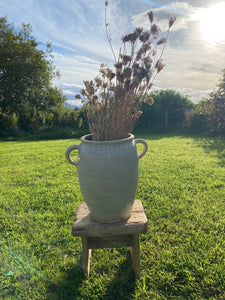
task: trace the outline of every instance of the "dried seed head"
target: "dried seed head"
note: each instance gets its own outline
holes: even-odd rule
[[[157,72],[158,74],[164,67],[165,66],[160,59],[156,62],[155,68],[156,66]]]
[[[132,69],[127,67],[127,68],[124,69],[123,73],[125,77],[125,78],[129,78],[130,77],[132,73]]]
[[[83,89],[82,88],[81,93],[83,96],[87,96],[88,95],[85,89]]]
[[[97,77],[95,78],[96,86],[97,87],[101,86],[102,82],[100,78]]]
[[[129,90],[130,82],[130,80],[126,80],[124,84],[124,88],[128,90]]]
[[[171,17],[169,21],[169,28],[171,28],[171,27],[174,23],[176,19],[176,17]]]
[[[137,29],[136,27],[133,33],[133,38],[132,36],[133,39],[132,40],[133,44],[138,38],[141,34],[143,30],[143,28],[138,27]]]
[[[139,64],[136,62],[135,62],[132,67],[133,71],[133,75],[136,76],[138,74],[139,70]]]
[[[106,77],[110,80],[112,80],[115,76],[115,75],[111,69],[109,68],[107,68],[106,71]]]
[[[81,99],[81,98],[80,94],[76,94],[75,97],[77,99]]]
[[[151,10],[149,13],[148,11],[148,16],[151,23],[153,22],[153,12]]]
[[[123,64],[125,65],[129,62],[130,62],[132,58],[130,57],[132,56],[127,55],[123,55],[121,56]]]
[[[121,40],[125,43],[133,40],[133,34],[127,34],[124,36],[122,36]]]
[[[135,119],[139,119],[142,114],[142,111],[135,111],[133,115],[133,116]]]
[[[148,42],[149,36],[150,38],[150,33],[147,31],[144,32],[143,31],[139,38],[141,42],[142,41],[144,44],[147,40]]]
[[[139,88],[139,92],[142,93],[144,92],[145,88],[145,86],[144,85],[140,85]]]
[[[124,77],[125,78],[123,73],[118,72],[116,75],[117,76],[117,80],[121,83],[124,81]]]
[[[121,37],[123,38],[121,38],[124,43],[129,41],[133,43],[135,43],[135,42],[140,35],[141,35],[143,28],[137,27],[139,28],[135,28],[134,32],[129,34],[127,34],[123,36]]]
[[[117,68],[115,69],[119,70],[122,69],[123,64],[120,62],[117,63],[113,65]]]
[[[138,69],[139,67],[139,65],[136,61],[133,65],[134,70],[135,69]]]
[[[142,55],[144,52],[143,48],[141,47],[138,52],[136,56],[136,60],[140,60],[142,56]]]
[[[152,97],[146,96],[144,99],[144,103],[149,104],[147,105],[152,105],[154,103],[154,99]]]
[[[108,6],[108,1],[106,0],[105,2],[105,6]]]
[[[142,27],[136,27],[135,30],[136,34],[140,35],[142,33],[143,29]]]
[[[106,72],[107,70],[107,75],[109,75],[112,71],[113,70],[107,67]]]
[[[144,52],[146,52],[151,49],[151,43],[149,40],[148,42],[144,44]]]
[[[86,90],[89,95],[93,95],[94,93],[94,86],[93,81],[88,82],[90,81],[84,81],[84,82],[86,89]]]
[[[166,38],[161,38],[157,43],[157,45],[165,44],[167,40]]]
[[[142,67],[139,72],[138,75],[138,79],[141,83],[142,79],[143,79],[147,77],[148,73],[148,71],[143,67]]]
[[[145,68],[149,70],[151,68],[152,60],[150,57],[146,57],[144,60],[144,62]]]
[[[113,73],[110,73],[110,75],[109,79],[111,80],[115,77],[115,73],[111,72]]]
[[[139,81],[137,77],[135,77],[131,85],[132,89],[134,89],[138,87],[139,83]]]
[[[158,25],[154,24],[151,26],[151,31],[152,35],[158,35],[160,31],[160,27]]]
[[[152,88],[153,84],[154,83],[149,83],[147,88],[148,90],[148,91]]]
[[[146,52],[151,49],[151,42],[148,40],[147,42],[142,44],[142,45],[137,53],[136,59],[138,60],[141,59],[142,55],[144,54],[146,57]]]

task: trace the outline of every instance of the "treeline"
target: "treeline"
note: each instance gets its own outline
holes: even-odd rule
[[[146,132],[167,132],[180,131],[180,132],[217,135],[225,135],[225,71],[224,69],[222,78],[217,85],[212,93],[206,98],[202,99],[198,104],[194,104],[188,97],[171,90],[162,90],[150,95],[154,100],[154,104],[151,106],[144,104],[142,108],[143,114],[136,126],[136,129],[145,131]]]
[[[217,85],[212,93],[206,98],[202,99],[198,104],[194,104],[188,97],[171,90],[162,90],[150,95],[154,100],[154,104],[151,106],[144,104],[142,108],[143,114],[136,126],[136,128],[148,132],[168,132],[177,131],[189,133],[209,134],[218,135],[225,135],[225,71],[224,69],[222,78]]]
[[[146,133],[167,133],[172,132],[213,134],[225,135],[225,98],[221,92],[222,80],[216,90],[210,94],[209,98],[203,100],[199,103],[195,104],[186,96],[172,90],[163,90],[152,93],[148,96],[154,98],[154,102],[151,106],[144,102],[141,109],[143,113],[136,125],[135,131]],[[44,137],[52,138],[57,137],[67,137],[78,136],[84,132],[88,132],[88,126],[85,118],[85,114],[83,108],[72,108],[72,106],[67,109],[63,103],[50,112],[40,112],[34,107],[31,114],[23,115],[22,123],[17,113],[12,113],[10,118],[5,118],[4,130],[1,131],[1,137],[17,136],[26,133],[37,134],[44,133]]]
[[[151,93],[148,97],[152,97],[154,101],[152,105],[150,105],[143,103],[141,110],[143,112],[141,117],[136,126],[136,130],[140,131],[149,132],[168,132],[180,130],[184,125],[186,113],[191,110],[195,108],[194,104],[188,97],[181,94],[175,91],[171,90],[159,90],[161,91]]]
[[[14,113],[2,116],[0,123],[0,138],[17,137],[23,137],[30,136],[48,138],[68,138],[74,136],[79,136],[79,132],[87,131],[88,129],[84,114],[82,109],[77,108],[73,109],[72,107],[66,108],[63,103],[52,112],[41,112],[34,108],[31,114],[21,115]]]

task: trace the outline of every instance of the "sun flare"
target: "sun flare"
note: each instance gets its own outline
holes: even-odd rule
[[[202,36],[205,40],[211,43],[218,42],[222,42],[220,41],[225,40],[225,2],[224,2],[206,9],[205,9],[198,12],[196,17],[200,22],[200,24]]]

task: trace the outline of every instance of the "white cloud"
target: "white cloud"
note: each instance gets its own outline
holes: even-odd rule
[[[225,44],[210,45],[202,39],[199,23],[193,16],[203,7],[215,4],[220,0],[173,1],[165,0],[110,0],[108,8],[108,19],[113,45],[117,54],[121,43],[121,35],[132,31],[135,26],[150,27],[146,12],[152,9],[157,23],[165,30],[167,29],[169,16],[176,16],[177,19],[172,29],[164,55],[166,66],[155,82],[155,88],[171,88],[189,93],[194,99],[199,95],[204,95],[213,89],[221,76],[221,70],[225,68],[224,63]],[[25,0],[21,1],[15,0],[0,0],[0,10],[2,15],[7,15],[9,20],[17,26],[22,23],[31,23],[33,27],[33,34],[41,43],[52,42],[56,67],[62,72],[62,79],[56,83],[68,94],[72,96],[73,87],[83,87],[83,80],[93,79],[97,75],[101,61],[112,66],[114,61],[105,33],[104,18],[104,0],[59,0]]]
[[[168,26],[168,21],[170,17],[176,17],[176,21],[173,26],[173,31],[179,30],[183,28],[186,28],[188,23],[192,18],[192,15],[199,9],[186,2],[170,2],[167,4],[156,8],[152,8],[147,11],[153,11],[154,15],[154,22],[161,26],[161,30],[167,30]],[[143,12],[143,13],[136,15],[133,16],[133,22],[135,26],[139,26],[143,27],[147,29],[149,28],[149,21],[147,16],[146,18],[147,12]]]
[[[64,84],[72,85],[81,86],[83,82],[83,80],[89,80],[95,78],[98,73],[100,62],[95,60],[88,57],[76,55],[66,55],[55,53],[54,55],[55,59],[55,63],[59,69],[62,76],[60,81]]]
[[[82,104],[80,100],[71,100],[69,99],[65,101],[67,103],[72,106],[75,106],[81,108],[82,106]]]
[[[200,6],[193,6],[187,2],[168,2],[167,5],[151,9],[157,17],[162,20],[160,24],[165,26],[169,15],[176,15],[177,19],[172,29],[163,58],[166,65],[165,69],[159,74],[154,83],[156,88],[172,88],[185,94],[189,94],[194,101],[200,101],[202,97],[207,96],[215,87],[221,76],[221,70],[225,67],[220,63],[224,61],[225,45],[224,43],[213,45],[206,42],[201,36],[199,20],[193,17],[200,10]],[[134,26],[148,26],[148,20],[146,21],[145,13],[133,16]]]

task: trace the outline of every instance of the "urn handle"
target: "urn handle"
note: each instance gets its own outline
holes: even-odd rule
[[[134,140],[135,144],[139,143],[143,144],[144,147],[142,152],[138,156],[139,159],[144,156],[147,151],[148,147],[148,146],[147,142],[143,139],[136,139]]]
[[[78,162],[77,160],[76,162],[71,159],[70,155],[71,151],[76,150],[80,150],[80,145],[73,145],[71,146],[67,149],[65,154],[66,158],[70,164],[77,166]]]

